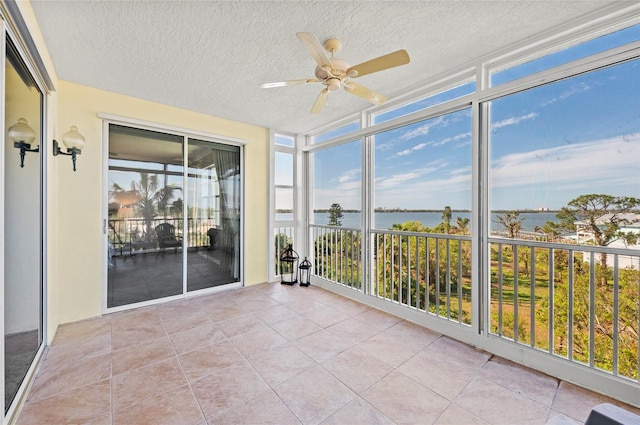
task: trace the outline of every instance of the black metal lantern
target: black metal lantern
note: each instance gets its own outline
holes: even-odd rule
[[[311,269],[312,265],[306,256],[299,266],[299,272],[300,286],[308,287],[310,284]]]
[[[293,285],[298,282],[297,276],[299,256],[293,249],[291,244],[289,244],[286,250],[282,254],[280,258],[280,270],[281,284]]]

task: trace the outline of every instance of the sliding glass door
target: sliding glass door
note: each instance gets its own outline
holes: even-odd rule
[[[3,261],[4,295],[3,301],[4,327],[4,405],[6,414],[16,398],[43,341],[43,257],[42,158],[38,148],[42,137],[42,114],[43,96],[11,41],[6,39],[5,81],[5,118],[4,171],[4,227],[3,231],[4,255]],[[25,148],[22,160],[20,146]]]
[[[109,129],[108,213],[107,308],[111,308],[159,299],[240,281],[240,214],[241,208],[240,147],[211,141],[190,139],[180,135],[110,124]]]
[[[188,182],[188,217],[187,222],[189,229],[187,267],[187,290],[192,291],[238,281],[240,276],[240,201],[241,197],[240,182],[240,147],[193,139],[189,139],[188,144],[189,159]]]

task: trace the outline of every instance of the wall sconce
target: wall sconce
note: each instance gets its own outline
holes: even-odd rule
[[[81,150],[85,144],[85,139],[78,131],[76,126],[71,126],[70,130],[62,136],[62,141],[66,148],[67,148],[67,152],[62,152],[57,141],[53,140],[53,156],[62,155],[71,156],[73,164],[73,171],[76,172],[76,159],[77,155],[81,154]]]
[[[28,125],[28,121],[24,118],[20,118],[17,123],[10,127],[9,126],[8,133],[10,138],[14,143],[14,147],[20,149],[20,167],[24,169],[24,159],[27,152],[39,152],[39,146],[33,149],[31,147],[36,135],[34,130]]]

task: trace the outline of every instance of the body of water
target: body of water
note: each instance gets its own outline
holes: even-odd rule
[[[418,221],[423,225],[429,227],[434,227],[442,222],[442,212],[376,212],[374,216],[374,228],[384,230],[390,229],[393,224],[399,224],[411,221]],[[523,219],[521,223],[521,230],[526,231],[533,231],[535,227],[543,227],[547,221],[557,221],[556,216],[556,212],[522,212],[518,217]],[[360,224],[361,214],[359,213],[344,212],[341,220],[342,227],[359,228]],[[329,213],[314,213],[314,217],[313,224],[325,225],[328,223]],[[454,212],[452,214],[451,225],[455,226],[456,217],[471,218],[471,212]],[[503,213],[493,213],[491,227],[494,230],[504,230],[504,227],[496,222],[498,216],[503,215]],[[291,220],[291,214],[278,214],[279,218],[283,220]]]

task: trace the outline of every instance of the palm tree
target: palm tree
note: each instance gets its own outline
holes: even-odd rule
[[[455,224],[456,228],[456,232],[461,234],[466,236],[469,232],[469,228],[468,228],[470,221],[470,219],[457,216],[456,219]]]
[[[452,211],[450,206],[445,206],[444,211],[443,209],[442,217],[444,225],[445,233],[448,234],[450,233],[450,228],[452,215]]]

